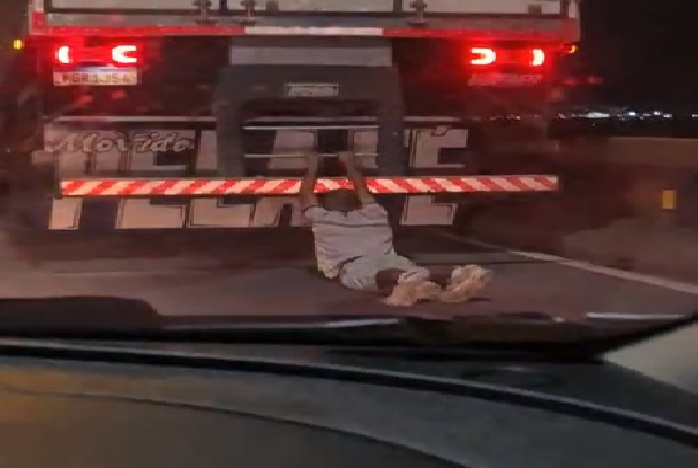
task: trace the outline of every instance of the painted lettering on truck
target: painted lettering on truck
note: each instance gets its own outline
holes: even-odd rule
[[[183,176],[193,169],[197,172],[215,172],[217,164],[215,130],[176,129],[142,129],[126,131],[96,130],[76,131],[74,127],[51,125],[45,131],[45,151],[58,153],[58,174],[62,178],[118,172],[125,175],[143,176]],[[208,198],[162,202],[148,199],[123,199],[105,201],[114,205],[114,221],[108,221],[113,229],[250,228],[281,226],[285,207],[290,207],[290,226],[303,226],[296,197],[261,197],[254,201],[243,202],[218,198]],[[420,170],[447,169],[454,173],[463,172],[464,162],[442,163],[440,156],[444,150],[465,150],[468,143],[468,130],[443,126],[435,128],[413,129],[406,132],[405,141],[411,169]],[[407,226],[436,225],[452,225],[458,205],[435,203],[433,196],[406,196],[400,219],[401,224]],[[78,230],[90,204],[79,198],[52,199],[49,230]],[[316,138],[312,131],[275,131],[270,154],[293,154],[314,146]],[[300,174],[305,166],[302,158],[294,157],[271,158],[258,155],[257,159],[270,171],[293,170]],[[377,137],[374,130],[350,131],[357,153],[376,153]],[[375,167],[375,159],[367,156],[362,164]],[[104,209],[103,199],[97,209]]]

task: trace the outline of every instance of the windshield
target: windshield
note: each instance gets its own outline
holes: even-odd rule
[[[14,300],[2,314],[6,326],[95,323],[95,314],[57,305],[59,297],[94,296],[144,300],[153,310],[140,315],[124,302],[99,316],[116,329],[127,323],[142,325],[155,316],[214,325],[237,318],[296,318],[513,316],[531,312],[565,321],[587,321],[604,314],[614,317],[675,316],[692,312],[698,303],[698,98],[695,59],[684,47],[697,40],[688,10],[614,0],[582,2],[579,42],[567,33],[520,37],[510,33],[509,13],[493,16],[482,36],[398,34],[376,37],[276,36],[267,29],[263,36],[232,37],[222,34],[178,34],[175,26],[155,32],[101,33],[100,14],[75,15],[69,7],[50,19],[83,26],[80,34],[22,32],[25,1],[3,11],[2,28],[0,251],[2,270],[0,293],[6,299],[48,299],[42,313],[28,314]],[[456,19],[434,20],[428,27],[450,30],[470,18],[468,11]],[[562,16],[545,11],[537,26],[553,32]],[[115,14],[116,27],[139,13]]]

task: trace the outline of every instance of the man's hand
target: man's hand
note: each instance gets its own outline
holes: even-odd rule
[[[299,193],[301,208],[306,209],[317,204],[318,202],[314,192],[315,184],[316,184],[319,161],[317,153],[313,151],[311,151],[304,154],[307,164],[306,174],[305,175],[301,182]]]
[[[342,151],[338,153],[338,158],[340,162],[344,168],[354,167],[355,165],[355,157],[353,152],[349,151]]]
[[[306,159],[307,167],[308,169],[317,168],[319,164],[319,158],[317,153],[313,151],[309,151],[304,154],[305,161]]]
[[[374,197],[370,194],[364,178],[356,163],[356,157],[352,151],[343,151],[338,154],[340,162],[345,168],[348,179],[354,184],[354,190],[362,204],[365,205],[372,203],[376,203]]]

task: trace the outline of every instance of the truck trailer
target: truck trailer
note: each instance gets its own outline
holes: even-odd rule
[[[579,0],[218,0],[29,0],[25,33],[3,76],[3,140],[12,160],[15,184],[32,186],[45,209],[35,224],[48,230],[112,229],[253,228],[303,225],[295,197],[304,168],[304,152],[315,151],[323,156],[323,175],[315,189],[319,193],[348,185],[335,162],[337,151],[351,150],[362,160],[371,190],[386,202],[397,226],[452,226],[459,208],[483,197],[538,196],[560,190],[558,175],[540,170],[530,157],[547,139],[546,126],[560,92],[560,63],[576,51],[579,35]],[[33,177],[42,179],[43,184],[22,182]]]

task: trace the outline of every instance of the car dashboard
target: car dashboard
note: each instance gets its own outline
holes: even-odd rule
[[[0,390],[3,402],[0,448],[5,466],[72,468],[85,467],[296,467],[394,466],[409,467],[569,467],[606,466],[639,468],[696,466],[698,451],[694,442],[674,440],[633,427],[578,414],[488,397],[485,393],[460,394],[423,385],[399,385],[322,371],[339,367],[370,370],[372,375],[402,375],[415,379],[460,379],[478,390],[494,383],[525,393],[554,394],[560,401],[576,399],[568,393],[598,372],[593,385],[587,381],[587,394],[625,396],[621,401],[641,403],[643,392],[660,408],[674,408],[664,416],[690,431],[698,406],[694,397],[662,386],[656,388],[639,377],[591,364],[539,365],[482,363],[360,354],[325,347],[154,345],[124,346],[124,350],[140,349],[152,355],[199,356],[237,357],[238,366],[227,369],[195,365],[154,364],[151,358],[136,363],[133,355],[124,362],[78,360],[56,353],[56,358],[5,357],[0,360]],[[316,374],[265,371],[252,365],[256,360],[281,363],[280,359],[319,370]]]

